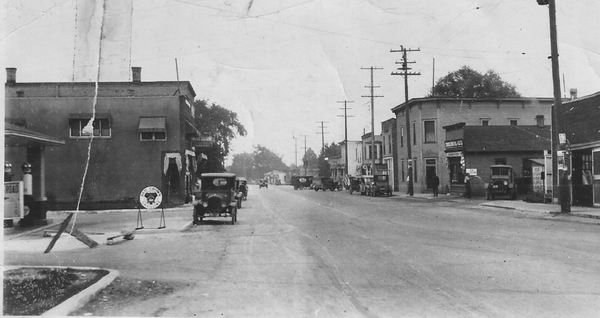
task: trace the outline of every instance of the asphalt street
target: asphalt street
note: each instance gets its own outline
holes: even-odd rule
[[[50,238],[24,237],[5,242],[4,264],[9,265],[59,265],[104,267],[118,270],[122,277],[175,283],[179,288],[172,294],[128,303],[102,316],[294,317],[600,317],[600,226],[593,224],[564,222],[528,217],[513,211],[480,207],[469,203],[443,200],[437,201],[379,197],[374,198],[340,192],[294,191],[289,185],[264,189],[251,187],[248,200],[239,212],[237,225],[230,225],[227,219],[216,219],[191,227],[191,211],[169,212],[166,216],[167,229],[152,229],[159,224],[159,212],[144,213],[145,229],[137,232],[134,240],[108,246],[102,240],[110,233],[136,226],[136,212],[79,215],[76,224],[82,232],[106,234],[95,238],[103,244],[91,250],[69,237],[61,237],[55,250],[48,254],[42,253]]]

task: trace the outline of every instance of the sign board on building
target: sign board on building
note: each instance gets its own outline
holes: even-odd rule
[[[477,169],[475,168],[467,168],[465,172],[471,176],[477,176]]]
[[[451,151],[462,150],[463,146],[463,140],[461,139],[456,139],[458,140],[453,140],[445,141],[445,150],[446,152]]]
[[[544,172],[544,167],[539,165],[533,165],[532,168],[532,187],[534,192],[543,193],[544,193],[544,178],[543,180]]]
[[[11,182],[4,182],[5,189],[4,196],[4,218],[24,218],[24,190],[22,181],[13,181]]]
[[[446,153],[446,156],[449,157],[462,157],[462,152],[450,152]]]
[[[157,188],[153,186],[150,186],[143,189],[140,194],[139,199],[140,203],[144,208],[149,209],[154,209],[160,206],[162,202],[162,195],[161,191]]]

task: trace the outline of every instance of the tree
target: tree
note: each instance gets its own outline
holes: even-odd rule
[[[200,128],[202,134],[208,135],[214,137],[214,147],[203,150],[208,158],[208,162],[204,164],[203,172],[213,172],[224,171],[224,159],[229,154],[230,148],[230,143],[236,135],[243,136],[247,135],[244,127],[239,121],[236,113],[221,106],[213,103],[209,106],[208,101],[203,100],[194,101],[195,117],[195,125]]]
[[[248,179],[252,179],[256,177],[254,173],[254,156],[252,153],[248,153],[244,153],[238,154],[234,154],[231,166],[227,170],[229,171],[236,174],[236,175],[244,177]]]
[[[322,177],[328,177],[331,175],[330,166],[328,160],[332,158],[337,158],[341,156],[341,148],[338,144],[332,143],[330,145],[326,145],[322,150],[320,155],[318,159],[319,171],[319,175]]]
[[[490,98],[519,97],[520,95],[513,85],[502,80],[498,74],[492,70],[488,70],[484,75],[466,66],[464,66],[458,70],[450,73],[444,77],[440,78],[435,84],[429,97],[440,97],[475,98],[492,97]]]
[[[281,157],[265,147],[260,145],[256,145],[253,153],[254,163],[254,173],[256,173],[258,177],[262,177],[266,173],[273,170],[280,170],[287,171],[288,168],[283,161]]]
[[[310,148],[308,148],[305,153],[302,159],[303,164],[302,168],[305,169],[314,169],[318,167],[318,158],[315,152]]]

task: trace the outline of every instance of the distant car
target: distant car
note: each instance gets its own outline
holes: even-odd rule
[[[487,186],[486,197],[488,200],[492,200],[496,198],[496,196],[506,196],[512,200],[516,199],[517,195],[517,188],[515,180],[514,172],[512,166],[508,165],[491,165],[490,168],[490,180]]]
[[[350,176],[349,178],[349,182],[348,189],[350,194],[353,194],[353,192],[358,192],[360,191],[360,187],[361,181],[359,177]]]
[[[381,194],[384,195],[391,196],[392,194],[392,188],[390,184],[389,183],[389,176],[387,175],[375,175],[373,178],[373,185],[370,193],[372,196],[376,196]]]
[[[268,184],[266,180],[263,179],[259,181],[259,188],[264,188],[262,187],[268,188]]]
[[[364,175],[359,177],[360,182],[359,185],[359,190],[361,195],[366,195],[371,196],[372,190],[374,184],[373,180],[373,176],[369,175]]]
[[[236,178],[235,174],[229,173],[203,173],[200,177],[200,192],[195,194],[196,199],[193,203],[194,207],[193,218],[193,224],[199,224],[205,217],[230,217],[232,226],[237,220],[237,208]]]
[[[294,188],[294,190],[299,190],[306,188],[311,188],[313,181],[313,176],[292,176],[291,179],[291,183]]]

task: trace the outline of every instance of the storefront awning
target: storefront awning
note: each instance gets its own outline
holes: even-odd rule
[[[166,130],[166,118],[164,117],[140,117],[140,119],[138,129],[141,132],[165,132]]]
[[[61,145],[66,144],[64,140],[28,129],[22,126],[19,126],[7,123],[5,127],[5,144],[8,146],[26,146],[32,144],[39,144],[52,146],[55,145]]]

